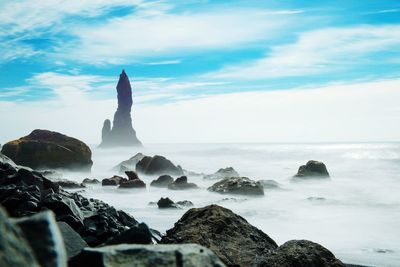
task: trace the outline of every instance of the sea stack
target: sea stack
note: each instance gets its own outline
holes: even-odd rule
[[[114,117],[113,123],[112,127],[109,118],[104,121],[102,132],[102,142],[99,147],[127,146],[141,146],[142,144],[138,139],[132,125],[131,111],[132,105],[132,91],[129,79],[127,75],[123,69],[117,85],[118,107]]]

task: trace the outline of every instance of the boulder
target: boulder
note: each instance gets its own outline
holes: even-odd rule
[[[177,208],[176,204],[170,199],[167,197],[165,198],[160,198],[160,199],[157,203],[158,208],[162,209],[165,208]]]
[[[125,171],[131,171],[136,169],[136,165],[139,161],[145,157],[145,155],[141,153],[137,153],[137,154],[130,158],[130,159],[123,161],[114,167],[113,166],[112,171],[115,171],[120,173],[121,174],[125,173]]]
[[[91,159],[92,154],[90,149],[86,144],[79,140],[59,133],[46,130],[34,130],[28,135],[19,139],[6,143],[2,148],[2,153],[12,159],[16,164],[30,167],[36,169],[50,168],[51,169],[63,169],[85,171],[90,171],[91,167],[93,163]]]
[[[0,266],[38,267],[40,267],[36,259],[33,251],[28,242],[25,238],[20,228],[12,223],[8,217],[5,211],[0,207]]]
[[[297,173],[294,177],[295,178],[326,178],[330,177],[328,172],[325,164],[319,161],[311,160],[304,165],[300,166]]]
[[[118,176],[114,175],[113,177],[104,179],[102,181],[102,185],[105,186],[114,186],[118,185],[122,182],[127,181],[127,179],[120,176]]]
[[[139,179],[135,179],[135,180],[122,181],[119,186],[119,188],[146,188],[146,186],[145,182]]]
[[[345,267],[346,265],[336,258],[329,250],[318,244],[310,241],[304,240],[292,240],[287,242],[282,245],[277,249],[269,254],[257,263],[257,266],[262,267],[291,267],[295,266],[298,267]]]
[[[139,179],[139,178],[136,172],[134,171],[127,171],[124,173],[128,176],[128,180],[135,180]]]
[[[238,172],[232,167],[228,167],[226,168],[222,168],[213,174],[207,175],[204,176],[204,179],[214,180],[219,179],[223,179],[233,177],[238,177],[240,176]]]
[[[83,250],[81,254],[72,259],[69,263],[69,267],[78,267],[82,266],[101,267],[150,266],[175,267],[223,267],[225,266],[215,254],[206,248],[196,244],[172,245],[132,245],[122,244],[120,245],[109,246],[97,248],[87,248]]]
[[[25,217],[15,220],[15,223],[20,227],[34,252],[37,259],[41,266],[46,267],[60,267],[67,266],[67,256],[62,236],[59,229],[52,212],[50,210],[45,212],[41,212],[29,217]]]
[[[277,244],[267,235],[260,230],[248,223],[245,219],[228,209],[215,205],[212,205],[201,208],[193,208],[187,211],[175,224],[173,228],[167,231],[165,235],[160,242],[165,244],[196,243],[211,249],[227,266],[244,266],[242,267],[252,266],[256,258],[269,253],[277,248]]]
[[[145,223],[141,223],[136,226],[134,226],[129,229],[122,232],[115,236],[110,238],[105,244],[106,245],[128,244],[152,244],[152,234],[149,228]]]
[[[88,178],[84,178],[86,179],[83,179],[82,184],[97,184],[101,183],[100,181],[94,178],[92,179]]]
[[[65,189],[79,189],[87,187],[82,183],[77,183],[77,182],[64,179],[60,180],[53,180],[53,184],[54,183],[60,186]]]
[[[182,207],[181,208],[194,206],[193,202],[186,200],[182,200],[184,201],[178,201],[175,203],[178,207]]]
[[[58,222],[58,227],[62,235],[67,255],[68,259],[69,259],[77,255],[86,247],[88,247],[88,245],[76,231],[66,223],[64,222]]]
[[[274,180],[260,180],[256,182],[260,183],[263,187],[265,189],[282,189],[281,184],[277,182]]]
[[[166,175],[164,174],[173,175],[183,175],[183,170],[179,166],[175,166],[171,161],[162,156],[157,155],[153,157],[146,156],[141,159],[136,165],[136,171],[147,175]]]
[[[170,175],[163,175],[158,178],[152,181],[150,185],[151,186],[158,187],[162,187],[167,188],[169,184],[170,184],[175,181],[174,180]]]
[[[182,176],[178,178],[172,183],[171,182],[168,186],[168,189],[175,190],[180,190],[193,189],[197,189],[198,187],[196,184],[192,183],[188,183],[187,178],[186,176]]]
[[[251,195],[264,195],[263,187],[261,183],[254,181],[246,177],[232,177],[230,178],[226,178],[221,181],[217,182],[207,189],[210,191],[215,192],[223,194],[228,194]]]

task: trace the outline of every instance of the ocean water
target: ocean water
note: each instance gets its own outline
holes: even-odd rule
[[[205,189],[215,182],[197,177],[189,177],[189,181],[197,184],[201,189],[185,191],[174,191],[166,189],[148,187],[144,189],[119,189],[115,187],[89,186],[82,194],[87,197],[98,198],[118,208],[127,211],[139,221],[146,222],[149,226],[162,232],[172,227],[187,209],[177,210],[159,210],[156,205],[149,205],[149,202],[157,202],[160,197],[168,197],[175,201],[191,200],[196,208],[214,203],[229,208],[266,233],[280,245],[291,239],[307,239],[321,244],[331,250],[338,258],[347,263],[362,264],[373,266],[400,266],[400,143],[355,143],[353,144],[161,144],[147,145],[142,149],[134,148],[102,149],[92,147],[94,164],[91,174],[65,173],[64,178],[80,181],[86,177],[101,179],[112,176],[111,167],[139,152],[149,155],[159,154],[164,156],[185,169],[206,174],[213,173],[220,168],[232,166],[242,175],[255,180],[272,179],[280,183],[283,190],[265,190],[265,196],[259,197],[225,195],[209,192]],[[299,166],[311,159],[324,161],[332,178],[327,181],[316,180],[301,182],[291,182],[291,177],[296,173]],[[140,176],[148,185],[154,177]]]

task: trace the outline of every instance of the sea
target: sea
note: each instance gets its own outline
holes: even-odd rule
[[[139,176],[147,185],[147,189],[121,189],[111,186],[90,185],[81,192],[85,197],[100,199],[117,208],[128,212],[138,220],[163,233],[173,227],[175,222],[190,208],[160,210],[154,203],[162,197],[168,197],[174,201],[188,200],[194,203],[194,207],[201,207],[212,204],[217,204],[230,209],[267,234],[279,244],[295,239],[307,239],[318,243],[329,249],[343,262],[371,266],[400,266],[400,143],[344,143],[304,144],[148,144],[141,148],[124,148],[102,149],[92,146],[94,164],[91,173],[64,173],[63,178],[79,181],[87,177],[101,179],[110,177],[116,173],[111,170],[114,166],[140,152],[148,156],[161,155],[187,170],[199,173],[211,174],[221,168],[232,167],[241,175],[256,180],[274,180],[280,184],[280,189],[265,189],[265,195],[260,197],[229,195],[223,195],[206,190],[216,181],[204,179],[200,176],[188,176],[188,180],[197,184],[200,189],[179,191],[150,187],[150,182],[157,177]],[[315,179],[295,183],[292,178],[299,166],[304,164],[309,160],[317,160],[325,163],[330,174],[330,179]]]

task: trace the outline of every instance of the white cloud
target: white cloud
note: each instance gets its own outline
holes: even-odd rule
[[[369,53],[379,52],[400,53],[400,26],[396,25],[388,26],[360,26],[348,28],[327,28],[301,33],[295,43],[276,46],[272,48],[271,52],[261,59],[233,66],[228,66],[219,71],[206,76],[208,77],[221,78],[254,79],[266,79],[276,77],[282,77],[308,75],[332,71],[336,69],[345,69],[353,64],[360,66],[366,61],[364,57]]]
[[[181,62],[181,60],[167,60],[163,61],[159,61],[144,63],[146,65],[171,65],[180,64]]]

